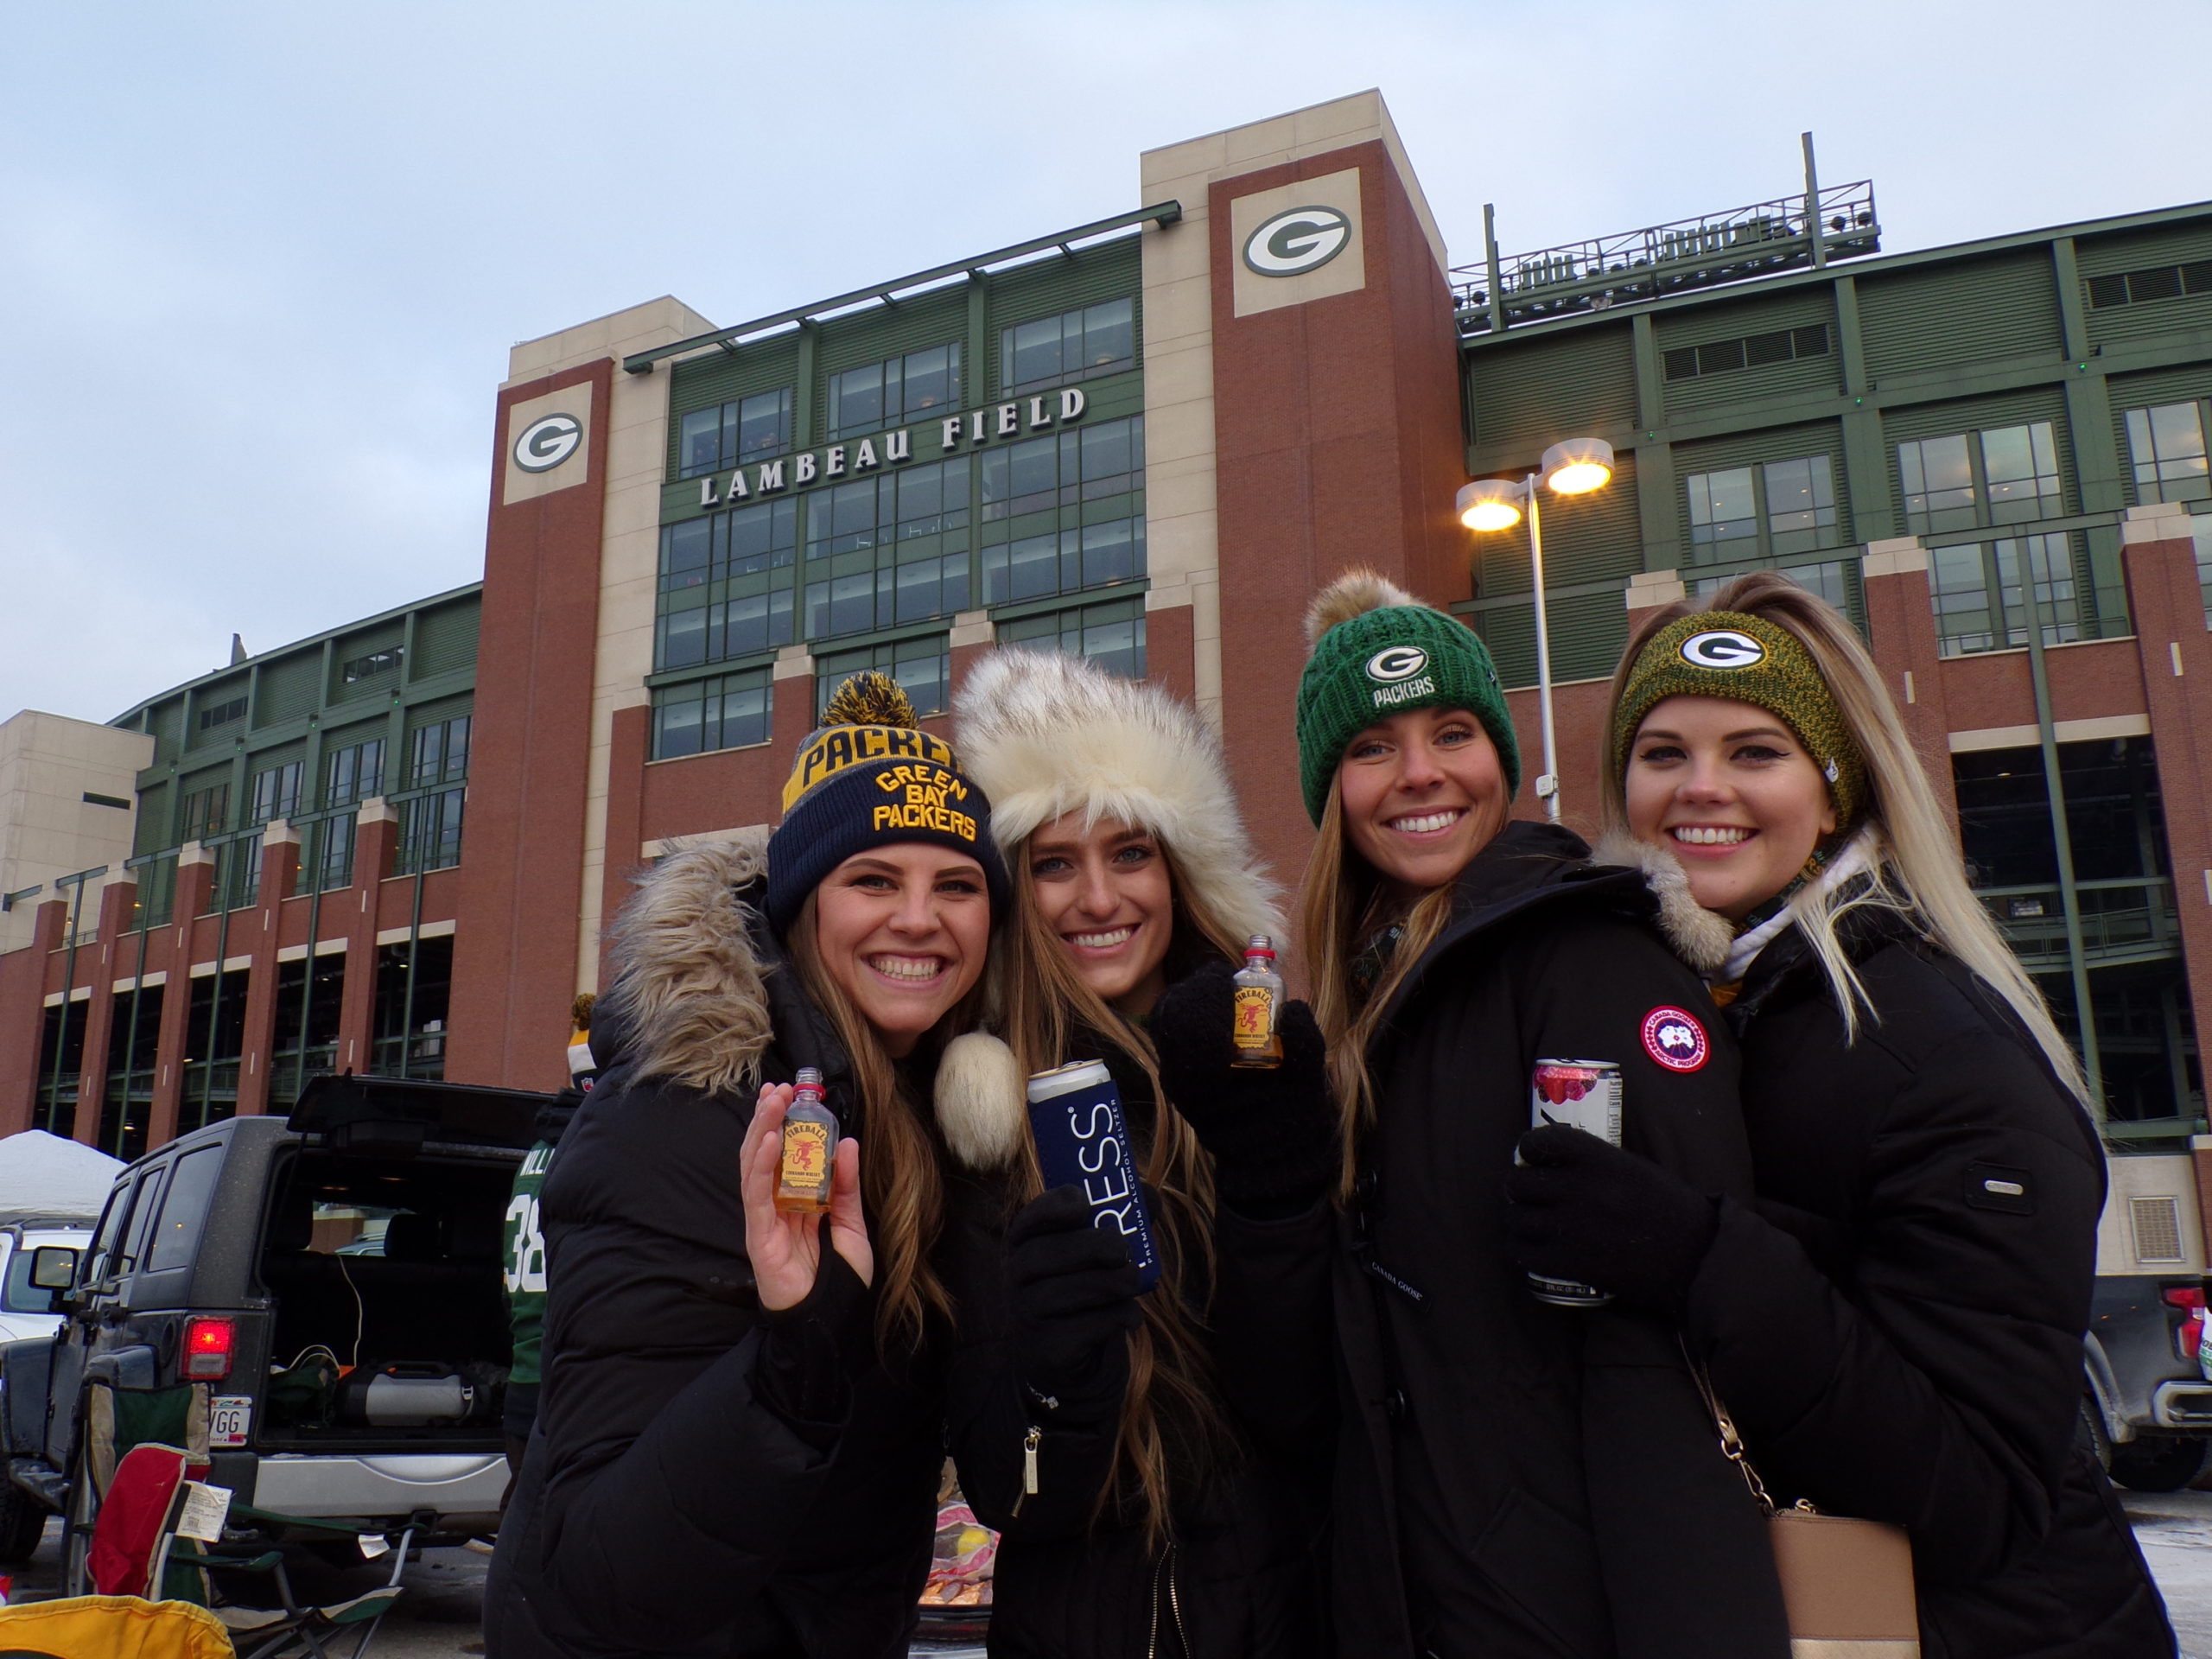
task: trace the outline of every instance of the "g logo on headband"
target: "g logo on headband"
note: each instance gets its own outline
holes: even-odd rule
[[[1711,670],[1739,670],[1756,666],[1766,658],[1767,649],[1760,641],[1745,632],[1728,629],[1717,629],[1699,632],[1684,640],[1679,649],[1682,660],[1693,667]]]
[[[1378,652],[1367,661],[1364,671],[1371,680],[1386,684],[1404,681],[1421,672],[1428,662],[1427,653],[1422,648],[1410,645],[1395,645]]]

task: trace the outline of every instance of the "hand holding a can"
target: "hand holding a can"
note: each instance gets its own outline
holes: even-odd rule
[[[1659,1166],[1573,1126],[1549,1122],[1524,1133],[1516,1147],[1518,1161],[1507,1178],[1509,1254],[1515,1264],[1535,1278],[1595,1286],[1632,1308],[1677,1317],[1717,1228],[1717,1204]]]
[[[761,1306],[771,1313],[798,1306],[813,1291],[820,1265],[824,1224],[831,1247],[865,1286],[873,1281],[873,1255],[861,1209],[858,1141],[847,1136],[836,1143],[830,1205],[826,1216],[779,1211],[774,1200],[783,1154],[782,1127],[796,1091],[788,1084],[763,1085],[741,1151],[741,1182],[747,1246]]]

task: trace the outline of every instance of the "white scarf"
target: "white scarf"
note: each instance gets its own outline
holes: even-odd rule
[[[1723,984],[1739,982],[1764,948],[1796,921],[1802,908],[1872,866],[1866,831],[1855,836],[1819,876],[1806,884],[1777,913],[1736,939],[1721,967],[1713,977],[1713,982]]]

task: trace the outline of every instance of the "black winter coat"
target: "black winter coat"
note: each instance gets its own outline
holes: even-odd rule
[[[861,1137],[846,1055],[762,933],[750,938],[751,957],[702,971],[696,950],[642,945],[626,976],[664,976],[684,996],[661,1005],[690,1019],[657,1025],[652,996],[634,1000],[623,1061],[593,1089],[563,1141],[542,1194],[550,1267],[543,1402],[524,1470],[499,1536],[486,1603],[487,1651],[496,1659],[662,1655],[888,1659],[904,1656],[930,1558],[942,1448],[938,1347],[887,1371],[867,1331],[830,1406],[797,1413],[763,1384],[763,1370],[781,1359],[753,1290],[737,1180],[740,1148],[756,1091],[739,1086],[702,1093],[661,1075],[675,1022],[694,1040],[746,1044],[767,1079],[790,1079],[803,1065],[823,1069],[831,1109]],[[758,861],[727,849],[701,849],[657,870],[639,903],[664,902],[672,913],[719,910],[722,945],[744,936],[739,890],[758,873]],[[700,1001],[702,982],[721,984],[726,1008]]]
[[[1655,902],[1637,873],[1588,865],[1584,844],[1558,827],[1513,823],[1462,872],[1447,927],[1402,982],[1368,1058],[1377,1103],[1335,1273],[1346,1398],[1336,1489],[1334,1615],[1340,1653],[1462,1659],[1783,1659],[1789,1649],[1762,1516],[1719,1445],[1673,1329],[1616,1309],[1567,1310],[1537,1303],[1507,1257],[1503,1184],[1530,1116],[1530,1072],[1537,1058],[1611,1059],[1622,1067],[1625,1144],[1711,1192],[1749,1196],[1751,1170],[1737,1108],[1737,1058],[1701,986],[1649,925]],[[1658,1039],[1655,1011],[1685,1014],[1705,1036],[1703,1059]]]
[[[1755,1205],[1724,1204],[1720,1228],[1691,1292],[1688,1332],[1776,1498],[1905,1526],[1912,1536],[1924,1659],[2147,1659],[2175,1651],[2160,1599],[2103,1475],[2076,1440],[2104,1166],[2096,1135],[2009,1007],[1957,960],[1927,943],[1894,911],[1847,912],[1843,937],[1872,1007],[1849,1045],[1829,983],[1802,935],[1791,928],[1758,955],[1726,1014],[1744,1048],[1744,1105],[1758,1183]]]
[[[995,1572],[990,1649],[995,1659],[1296,1659],[1324,1651],[1319,1575],[1327,1478],[1326,1441],[1315,1415],[1287,1421],[1267,1404],[1249,1414],[1224,1402],[1236,1446],[1221,1446],[1222,1469],[1202,1483],[1189,1467],[1172,1467],[1173,1542],[1165,1551],[1149,1545],[1141,1525],[1097,1500],[1114,1480],[1119,1398],[1089,1413],[1042,1411],[1024,1391],[1013,1353],[1003,1237],[1015,1205],[1004,1177],[969,1175],[950,1183],[950,1217],[941,1271],[956,1300],[957,1334],[948,1371],[948,1432],[965,1495],[981,1519],[1002,1533]],[[1223,1213],[1216,1225],[1216,1304],[1280,1294],[1266,1281],[1275,1230]],[[1156,1109],[1145,1074],[1116,1046],[1094,1040],[1074,1048],[1108,1060],[1136,1146],[1149,1147]],[[1218,1351],[1240,1337],[1234,1318],[1213,1331],[1220,1382],[1231,1387],[1265,1371],[1278,1356]],[[1326,1364],[1325,1302],[1306,1311],[1308,1374]],[[1022,1497],[1022,1444],[1030,1426],[1040,1427],[1039,1492]],[[1209,1292],[1202,1263],[1184,1262],[1181,1279],[1186,1302],[1204,1313]]]

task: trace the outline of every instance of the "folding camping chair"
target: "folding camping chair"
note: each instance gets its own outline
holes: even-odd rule
[[[232,1641],[222,1624],[205,1608],[181,1601],[149,1601],[137,1596],[79,1596],[32,1604],[0,1605],[0,1659],[232,1659]]]
[[[205,1605],[210,1599],[207,1571],[264,1575],[281,1603],[276,1609],[220,1605],[208,1609],[226,1630],[240,1659],[271,1659],[289,1650],[333,1659],[331,1643],[352,1636],[351,1659],[364,1659],[385,1614],[401,1594],[400,1577],[412,1545],[413,1528],[401,1533],[389,1581],[360,1595],[332,1604],[302,1604],[295,1592],[282,1550],[245,1543],[205,1543],[176,1536],[189,1481],[206,1475],[209,1466],[176,1448],[149,1443],[135,1446],[117,1462],[96,1518],[86,1563],[96,1594],[162,1599],[164,1587],[172,1599]],[[354,1542],[361,1534],[359,1525],[312,1520],[233,1504],[231,1518],[264,1526],[320,1531]]]

